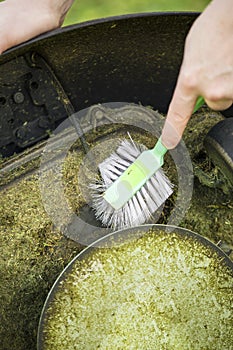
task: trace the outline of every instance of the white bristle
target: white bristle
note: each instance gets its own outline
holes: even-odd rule
[[[119,229],[140,225],[148,221],[152,215],[166,200],[172,193],[173,186],[161,168],[157,171],[133,197],[120,209],[116,210],[103,198],[103,194],[106,190],[136,159],[146,148],[145,146],[135,144],[132,139],[130,141],[126,140],[123,140],[115,152],[100,164],[99,167],[101,179],[90,185],[93,201],[92,206],[95,212],[96,218],[101,221],[104,226]]]

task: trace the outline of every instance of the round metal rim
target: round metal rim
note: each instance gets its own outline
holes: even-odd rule
[[[100,249],[99,246],[100,241],[104,242],[115,236],[124,235],[128,233],[133,234],[133,232],[141,230],[146,233],[150,229],[164,230],[167,234],[172,231],[184,236],[188,236],[189,238],[197,240],[205,246],[208,247],[220,257],[221,257],[224,264],[231,269],[233,275],[233,261],[215,244],[208,239],[188,229],[180,227],[168,225],[158,224],[149,224],[147,225],[143,225],[137,226],[130,228],[112,232],[108,234],[97,240],[85,248],[73,258],[60,274],[54,283],[47,297],[42,310],[38,328],[37,341],[37,350],[44,350],[43,331],[46,319],[46,313],[48,309],[50,304],[53,300],[57,290],[61,282],[65,279],[66,275],[70,272],[76,260],[83,259],[88,253],[94,249]]]

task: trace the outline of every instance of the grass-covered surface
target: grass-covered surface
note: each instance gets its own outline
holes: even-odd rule
[[[7,174],[1,178],[0,213],[0,318],[0,350],[34,350],[36,346],[36,337],[39,318],[46,296],[58,275],[72,258],[82,249],[81,245],[65,237],[55,228],[53,223],[43,207],[37,173],[32,171],[40,164],[38,160],[34,160]],[[206,156],[202,144],[204,136],[210,127],[223,117],[215,113],[209,112],[204,109],[200,113],[193,117],[185,133],[184,138],[192,159],[195,173],[194,190],[190,209],[186,214],[181,225],[209,238],[216,243],[221,239],[226,246],[232,246],[233,228],[233,200],[227,185],[218,169],[214,168]],[[77,173],[84,155],[79,145],[68,153],[63,168],[63,180],[66,196],[70,208],[77,213],[84,203],[80,190]],[[100,134],[110,135],[119,138],[127,136],[127,130],[122,129],[118,132],[114,126],[114,133],[109,126],[105,131],[101,130],[88,136],[88,141],[91,146],[101,141]],[[155,140],[148,134],[132,131],[131,135],[134,139],[152,148]],[[176,187],[173,196],[168,200],[160,220],[161,224],[165,222],[174,204],[176,196]],[[168,155],[164,169],[165,168],[172,181],[177,184],[175,166]],[[56,185],[54,188],[47,188],[52,197],[56,191]],[[58,215],[63,215],[59,210],[54,203],[54,212]],[[3,159],[0,166],[4,167]],[[110,150],[104,149],[104,153]]]
[[[190,349],[194,350],[207,349],[230,349],[233,341],[232,327],[233,273],[222,262],[222,257],[188,236],[177,232],[167,233],[163,231],[151,229],[146,235],[138,230],[126,243],[124,234],[120,236],[123,243],[116,247],[99,249],[92,251],[81,260],[77,260],[65,278],[61,281],[54,299],[50,301],[45,323],[44,337],[47,350],[100,349],[138,349],[147,350],[151,349],[170,350]],[[109,241],[114,241],[111,235]]]
[[[208,0],[198,0],[194,1],[190,0],[142,0],[130,0],[126,1],[122,0],[111,2],[107,0],[87,0],[85,1],[75,0],[72,7],[67,16],[64,24],[66,25],[93,19],[125,14],[130,13],[152,12],[163,11],[196,11],[201,12],[210,1]]]

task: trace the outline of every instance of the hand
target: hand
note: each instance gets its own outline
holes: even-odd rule
[[[62,25],[66,14],[73,2],[73,0],[6,0],[0,3],[0,53],[11,47],[23,42],[44,32],[57,28]]]
[[[186,39],[183,60],[173,97],[171,101],[162,134],[162,142],[168,148],[174,148],[180,140],[187,123],[191,116],[198,96],[202,96],[205,100],[209,107],[215,110],[224,110],[231,106],[233,99],[233,0],[213,0],[210,4],[194,23]]]

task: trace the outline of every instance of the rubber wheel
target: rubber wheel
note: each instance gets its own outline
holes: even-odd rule
[[[233,117],[230,117],[223,120],[216,124],[208,133],[204,141],[204,145],[209,155],[213,162],[221,171],[230,182],[233,187]]]

